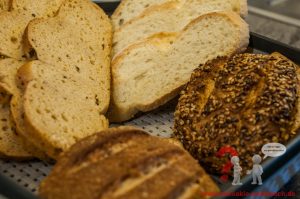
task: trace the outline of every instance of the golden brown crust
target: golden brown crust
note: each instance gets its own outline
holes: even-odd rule
[[[165,140],[150,136],[141,130],[130,127],[122,127],[107,130],[84,139],[77,143],[67,152],[62,154],[52,172],[41,184],[40,189],[40,196],[45,199],[76,198],[94,199],[109,198],[129,198],[133,199],[148,195],[148,198],[158,199],[163,198],[176,198],[184,193],[190,186],[194,185],[198,186],[197,194],[205,191],[218,192],[218,188],[204,171],[190,155],[180,147],[170,143]],[[205,182],[200,180],[205,178]]]
[[[215,155],[221,147],[230,146],[234,147],[237,151],[241,160],[241,164],[244,171],[252,165],[252,156],[257,153],[261,154],[261,147],[265,144],[272,142],[277,142],[285,144],[297,134],[292,130],[296,119],[296,114],[298,103],[299,80],[297,77],[297,66],[290,61],[280,56],[269,55],[241,54],[230,58],[220,58],[212,63],[208,63],[195,70],[188,85],[181,95],[175,114],[175,127],[174,133],[178,139],[182,142],[185,148],[209,170],[214,173],[220,173],[226,159],[219,159]]]

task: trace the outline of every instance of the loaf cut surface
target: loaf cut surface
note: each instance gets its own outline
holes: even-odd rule
[[[140,130],[130,127],[124,127],[110,129],[91,136],[77,143],[68,151],[61,156],[51,173],[40,185],[39,194],[42,199],[60,199],[69,198],[101,199],[108,198],[112,199],[121,198],[139,199],[142,198],[155,199],[170,198],[175,199],[194,198],[204,192],[218,192],[219,190],[211,179],[191,156],[184,150],[180,147],[160,138],[151,136]]]
[[[20,96],[20,92],[16,83],[17,72],[20,67],[26,63],[26,61],[19,61],[11,58],[8,58],[0,60],[0,86],[3,90],[4,95],[7,100],[3,105],[2,114],[3,127],[6,126],[11,128],[4,128],[8,130],[4,132],[5,136],[3,134],[2,141],[3,149],[2,154],[6,157],[12,159],[19,159],[17,160],[30,159],[36,157],[42,159],[47,159],[46,155],[38,149],[24,137],[22,137],[21,131],[24,131],[24,127],[19,122],[22,114],[16,110],[16,106],[19,101]],[[17,120],[18,125],[15,124]]]
[[[134,0],[122,0],[118,7],[113,14],[111,18],[115,31],[119,28],[124,24],[125,24],[132,19],[136,17],[148,9],[155,5],[159,5],[170,1],[183,1],[181,0],[138,0],[140,1]]]
[[[186,0],[184,1],[171,1],[159,6],[156,6],[146,11],[140,16],[133,19],[129,21],[125,24],[119,29],[115,31],[114,36],[114,45],[113,52],[115,56],[130,45],[148,37],[156,33],[163,32],[179,32],[188,24],[193,20],[198,17],[204,14],[215,11],[232,11],[244,17],[247,13],[247,0]]]
[[[8,11],[10,7],[10,4],[11,0],[0,0],[0,12],[3,11]]]
[[[24,53],[24,49],[23,42],[24,32],[28,24],[32,19],[36,18],[53,16],[59,8],[63,0],[41,0],[37,1],[27,0],[12,0],[12,6],[10,11],[0,12],[0,55],[12,58],[19,59],[23,59],[25,54]]]
[[[28,63],[21,68],[18,73],[20,84],[22,85],[20,113],[24,112],[24,116],[23,121],[26,128],[25,136],[41,149],[45,151],[51,158],[57,158],[59,153],[66,150],[73,144],[82,138],[104,129],[108,127],[108,122],[104,115],[108,108],[110,97],[110,57],[112,29],[109,19],[101,9],[95,4],[88,0],[67,0],[62,5],[57,16],[47,19],[36,19],[29,24],[27,34],[28,41],[27,42],[28,55],[32,55],[32,50],[39,60]]]
[[[299,94],[300,78],[299,67],[281,55],[275,54],[270,55],[248,54],[242,54],[229,58],[221,58],[207,64],[199,66],[193,73],[191,79],[186,88],[181,94],[175,114],[175,129],[174,134],[183,144],[186,149],[208,170],[212,173],[220,174],[224,164],[228,161],[227,157],[223,158],[212,155],[217,153],[221,147],[231,146],[237,150],[240,158],[240,164],[244,171],[251,169],[252,161],[252,157],[256,154],[262,155],[261,150],[262,146],[268,143],[279,143],[286,144],[299,133],[299,117],[300,111]]]
[[[174,97],[179,93],[182,86],[187,83],[193,70],[202,64],[219,56],[226,56],[245,50],[248,44],[249,34],[248,25],[235,13],[216,12],[201,16],[190,23],[184,30],[177,34],[159,34],[140,43],[133,45],[128,48],[115,58],[112,64],[113,82],[113,86],[112,103],[108,115],[110,120],[118,122],[130,119],[139,111],[145,112],[152,110],[165,103]]]
[[[19,160],[23,160],[32,158],[33,156],[29,151],[23,143],[22,138],[16,133],[16,129],[11,116],[10,107],[10,95],[1,88],[0,95],[0,149],[0,157],[2,158],[6,158]]]

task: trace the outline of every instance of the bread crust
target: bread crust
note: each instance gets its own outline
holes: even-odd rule
[[[223,147],[230,147],[235,148],[240,158],[240,163],[244,172],[251,168],[253,155],[258,154],[263,155],[261,151],[262,146],[269,143],[279,143],[286,144],[294,137],[298,134],[299,125],[298,121],[299,109],[299,70],[295,64],[283,57],[275,54],[270,55],[250,54],[239,54],[229,58],[220,58],[201,66],[194,71],[187,86],[182,92],[175,113],[174,134],[183,144],[186,149],[210,172],[216,174],[222,174],[222,166],[226,163],[227,158],[218,157],[211,154],[215,154]]]
[[[114,36],[114,42],[115,46],[113,49],[113,59],[131,44],[127,43],[119,45],[118,42],[120,43],[122,40],[122,38],[128,36],[125,34],[127,34],[126,30],[130,30],[132,24],[137,24],[145,19],[146,19],[152,16],[156,16],[156,14],[161,13],[167,14],[168,12],[172,12],[172,13],[176,10],[184,9],[186,6],[193,3],[193,1],[190,1],[186,0],[184,1],[169,1],[162,4],[156,5],[154,5],[147,9],[142,13],[138,16],[128,21],[122,25],[122,27],[115,29]],[[238,5],[234,5],[237,7],[231,7],[232,10],[227,9],[226,11],[231,12],[231,11],[236,13],[243,17],[247,17],[247,0],[235,0],[237,1],[233,1]],[[205,1],[201,1],[200,0],[201,4],[205,5],[205,3],[210,3]],[[140,39],[135,41],[131,40],[130,40],[132,43],[139,42]],[[176,27],[176,30],[168,30],[171,31],[178,31],[178,27]],[[205,14],[208,12],[207,10],[200,14]],[[147,36],[150,36],[148,35],[142,35],[143,39]],[[215,11],[224,10],[220,8],[216,10]],[[194,19],[195,19],[199,16],[194,16],[193,20]],[[150,30],[150,33],[155,33],[151,31],[155,31],[154,30]],[[141,31],[146,31],[144,30],[138,30]],[[210,12],[213,11],[212,9]],[[155,28],[158,29],[158,27]]]
[[[142,194],[148,193],[151,194],[151,198],[159,199],[164,198],[181,198],[182,195],[191,196],[185,198],[192,198],[199,195],[203,192],[219,192],[218,188],[212,180],[189,154],[185,151],[181,147],[160,138],[150,136],[145,132],[136,128],[130,127],[121,127],[119,128],[112,128],[101,132],[86,138],[75,144],[65,153],[61,155],[50,175],[41,183],[39,191],[41,198],[53,198],[57,199],[70,198],[101,199],[108,198],[112,199],[117,198],[142,198]]]

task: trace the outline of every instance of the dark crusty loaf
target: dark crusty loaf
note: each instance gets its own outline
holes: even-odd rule
[[[122,127],[107,130],[84,139],[72,146],[70,150],[63,154],[59,159],[51,174],[42,182],[39,190],[41,198],[46,199],[101,199],[106,198],[113,199],[117,198],[132,199],[151,198],[155,199],[166,198],[174,199],[181,198],[191,198],[200,197],[201,192],[218,192],[218,188],[210,178],[192,157],[183,149],[160,138],[151,136],[140,130],[130,127]]]
[[[286,143],[297,134],[299,126],[299,70],[295,64],[278,54],[267,55],[245,54],[241,54],[230,58],[221,58],[201,66],[195,70],[186,88],[181,94],[175,114],[175,136],[183,143],[184,147],[210,171],[214,173],[221,173],[222,166],[228,159],[220,159],[214,155],[221,147],[228,146],[234,147],[237,151],[241,160],[241,165],[245,172],[252,164],[252,155],[261,153],[261,149],[264,144],[272,142]]]

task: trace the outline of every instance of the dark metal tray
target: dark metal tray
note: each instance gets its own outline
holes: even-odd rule
[[[298,133],[297,137],[292,140],[287,146],[287,150],[284,155],[276,158],[271,158],[264,162],[263,166],[264,170],[263,176],[264,184],[261,186],[257,186],[251,185],[251,177],[249,176],[242,179],[243,185],[241,186],[232,186],[230,181],[225,184],[220,183],[217,177],[213,176],[219,185],[223,193],[246,192],[258,192],[262,193],[271,192],[277,192],[285,184],[297,173],[300,171],[300,154],[297,153],[300,151],[300,134]],[[4,161],[0,160],[0,193],[10,199],[32,199],[36,198],[36,185],[48,174],[52,167],[53,166],[40,162],[19,163],[10,161]],[[150,132],[152,134],[157,135],[158,131],[162,131],[167,136],[171,132],[170,128],[173,123],[173,118],[169,116],[174,114],[173,113],[176,102],[173,102],[140,118],[124,124],[139,126]],[[300,63],[300,50],[289,46],[279,42],[251,32],[249,48],[252,48],[254,53],[267,53],[278,52],[284,55],[296,63]],[[119,2],[105,2],[99,4],[107,13],[111,13],[115,9]],[[29,179],[34,182],[34,186],[28,184]],[[156,120],[152,115],[158,116],[161,120]],[[223,196],[217,198],[232,198],[229,196]],[[151,127],[154,122],[158,126]],[[17,170],[17,174],[13,172]]]

